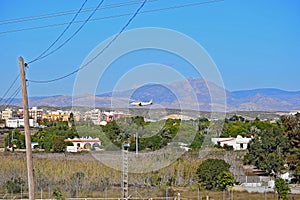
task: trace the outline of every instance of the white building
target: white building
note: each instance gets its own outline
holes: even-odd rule
[[[19,119],[17,118],[10,118],[6,120],[6,127],[15,128],[19,127]]]
[[[295,114],[300,113],[300,111],[298,110],[293,110],[292,112],[291,110],[289,114],[292,115],[297,115]]]
[[[8,118],[10,119],[6,120],[6,127],[14,128],[23,127],[24,127],[24,119],[14,118]],[[32,127],[36,126],[36,124],[34,120],[35,119],[29,119],[29,126]]]
[[[34,119],[36,121],[42,120],[42,116],[44,111],[42,110],[44,109],[39,109],[36,107],[31,107],[33,108],[29,109],[29,117]]]
[[[88,150],[98,148],[100,148],[101,144],[101,140],[98,138],[87,137],[83,137],[79,138],[75,138],[71,139],[70,138],[63,140],[66,142],[72,142],[73,146],[66,147],[68,152],[77,152],[77,150],[76,151],[73,149],[77,149],[82,150],[84,149]]]
[[[237,138],[212,138],[211,141],[216,145],[220,145],[221,147],[228,146],[232,146],[234,150],[246,150],[248,146],[248,144],[252,138],[243,138],[242,136],[238,135]]]

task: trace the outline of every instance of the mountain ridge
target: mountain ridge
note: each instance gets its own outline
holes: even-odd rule
[[[42,106],[65,107],[74,105],[79,106],[88,106],[92,102],[95,107],[111,108],[112,107],[128,107],[131,100],[139,100],[146,101],[153,99],[154,103],[153,106],[158,105],[165,108],[176,108],[209,111],[211,110],[213,104],[217,103],[216,107],[222,107],[222,94],[216,102],[211,101],[211,94],[220,94],[224,93],[226,96],[226,103],[227,111],[281,111],[300,110],[300,91],[290,91],[274,88],[262,88],[247,90],[229,91],[211,82],[206,81],[202,78],[194,79],[189,78],[185,80],[171,83],[167,85],[157,84],[152,84],[144,85],[138,88],[124,91],[110,92],[97,95],[79,95],[75,97],[68,95],[63,95],[31,97],[29,99],[29,106]],[[11,104],[14,105],[21,106],[21,99],[14,99]],[[186,95],[187,92],[191,93],[192,95]]]

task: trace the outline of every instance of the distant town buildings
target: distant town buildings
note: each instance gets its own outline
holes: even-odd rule
[[[180,119],[184,121],[189,121],[187,120],[196,119],[194,118],[186,115],[176,114],[171,114],[167,116],[162,119]]]
[[[40,122],[45,119],[49,120],[58,121],[68,121],[69,115],[70,114],[62,111],[53,112],[51,111],[45,111],[36,107],[32,107],[34,108],[29,109],[29,125],[32,127],[36,127],[40,126],[36,122]],[[14,128],[23,127],[24,125],[23,113],[23,109],[20,109],[16,110],[9,108],[7,108],[1,112],[1,119],[6,121],[5,122],[5,126],[9,128]]]
[[[130,115],[119,112],[107,111],[102,111],[99,109],[95,109],[88,111],[82,114],[82,117],[85,121],[90,120],[96,125],[105,125],[110,122],[118,119],[122,117],[129,116],[131,116]]]
[[[43,120],[45,119],[51,121],[68,121],[70,116],[70,112],[67,112],[60,110],[56,111],[49,111],[45,113],[42,114],[42,118]]]
[[[24,119],[16,118],[8,118],[10,119],[6,120],[6,127],[13,128],[24,127]],[[32,127],[38,127],[38,125],[34,119],[29,119],[29,126]]]
[[[36,122],[42,120],[42,116],[44,111],[42,110],[44,109],[39,109],[36,107],[32,107],[32,109],[29,109],[29,118],[31,118],[35,120]]]
[[[70,121],[71,114],[72,112],[72,120],[77,121],[90,121],[96,125],[105,125],[110,122],[126,116],[130,116],[129,114],[125,114],[121,112],[104,111],[99,109],[95,109],[84,112],[74,111],[75,112],[70,111],[60,110],[52,111],[54,110],[45,110],[37,107],[33,107],[29,110],[30,126],[36,127],[38,122],[49,121]],[[23,109],[16,110],[8,108],[0,112],[0,119],[4,120],[5,122],[1,124],[1,127],[7,126],[5,127],[15,128],[24,126],[23,113]]]
[[[2,118],[0,119],[7,120],[11,118],[17,117],[18,116],[16,111],[8,108],[6,108],[3,112],[2,110],[1,116]]]

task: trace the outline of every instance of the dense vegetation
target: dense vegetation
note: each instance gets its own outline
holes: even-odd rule
[[[234,184],[234,177],[229,171],[230,165],[223,160],[219,159],[207,159],[200,164],[197,170],[197,173],[199,177],[199,181],[201,186],[208,190],[223,190],[229,186],[233,186]]]
[[[271,175],[277,176],[280,172],[289,170],[289,171],[293,172],[295,182],[299,182],[300,164],[300,118],[299,114],[296,115],[282,116],[280,120],[275,124],[271,124],[267,126],[264,126],[264,129],[258,128],[258,131],[255,135],[254,139],[250,141],[248,151],[249,152],[245,158],[245,163],[254,165],[258,168],[267,171]]]
[[[257,119],[251,121],[239,116],[235,115],[225,120],[224,126],[220,133],[215,133],[211,125],[210,121],[205,118],[201,118],[197,120],[182,121],[179,119],[170,119],[154,122],[145,122],[143,117],[139,116],[122,118],[116,121],[113,121],[105,126],[97,126],[89,121],[74,123],[72,116],[70,116],[70,122],[55,122],[47,121],[43,122],[46,128],[41,128],[37,133],[32,136],[32,141],[40,143],[38,147],[47,151],[62,152],[68,144],[64,143],[64,139],[84,136],[99,137],[102,142],[102,148],[109,150],[120,149],[123,142],[131,142],[130,151],[134,151],[136,142],[138,139],[139,151],[154,151],[162,148],[172,142],[182,142],[190,143],[189,147],[193,150],[197,150],[201,148],[205,136],[209,134],[218,134],[222,137],[235,137],[239,135],[247,137],[253,137],[249,145],[248,153],[245,158],[245,163],[254,165],[258,168],[266,171],[275,175],[284,170],[292,170],[298,181],[300,174],[300,114],[293,116],[282,116],[280,120],[274,123]],[[5,145],[13,144],[17,148],[25,148],[24,135],[17,130],[11,130],[5,140]]]
[[[8,132],[10,133],[5,137],[5,146],[13,146],[15,148],[24,149],[25,147],[25,135],[23,134],[18,130],[12,130]]]
[[[288,200],[288,196],[287,198],[288,192],[290,192],[290,189],[286,181],[287,180],[285,180],[281,178],[277,178],[275,182],[275,190],[277,191],[279,198],[284,200]]]
[[[104,126],[96,126],[91,123],[88,124],[80,122],[76,126],[77,133],[81,136],[86,136],[99,137],[102,142],[103,146],[106,150],[114,150],[115,148],[120,149],[124,141],[130,142],[130,152],[135,150],[136,139],[138,139],[139,151],[154,151],[160,149],[169,143],[178,141],[186,143],[191,143],[190,148],[195,149],[195,150],[200,148],[210,122],[206,119],[200,119],[199,122],[191,120],[189,121],[182,121],[179,119],[171,119],[155,122],[145,122],[143,117],[136,116],[138,117],[130,117],[122,118],[116,121],[113,121]],[[139,138],[135,138],[137,134]],[[180,140],[178,139],[178,135],[180,136]]]
[[[40,129],[37,133],[32,136],[32,141],[34,142],[38,142],[39,146],[39,148],[44,149],[48,151],[52,150],[56,152],[62,152],[67,144],[64,141],[64,139],[78,137],[77,130],[76,132],[75,126],[70,125],[70,123],[66,122],[48,122],[46,123],[47,127],[45,128]]]
[[[256,119],[251,121],[237,115],[225,120],[224,126],[218,133],[214,133],[214,128],[210,126],[211,122],[205,118],[185,121],[177,119],[170,119],[154,122],[145,122],[143,117],[126,117],[110,123],[105,126],[97,126],[89,121],[84,121],[74,124],[72,120],[68,122],[44,122],[47,127],[39,129],[37,133],[32,136],[32,141],[39,142],[39,147],[47,151],[62,152],[67,146],[63,139],[84,136],[99,137],[102,142],[102,148],[109,150],[120,149],[124,141],[131,142],[130,151],[135,151],[135,144],[138,139],[139,151],[154,151],[162,148],[172,142],[191,142],[190,147],[192,152],[200,149],[205,137],[210,134],[215,134],[221,137],[235,137],[239,135],[253,138],[249,144],[247,153],[244,159],[244,163],[253,165],[265,171],[276,178],[277,184],[276,189],[285,197],[288,190],[278,176],[281,172],[290,171],[295,176],[293,182],[299,182],[300,172],[300,114],[293,116],[282,116],[277,122],[273,123]],[[35,159],[35,174],[37,190],[57,189],[55,194],[59,196],[61,191],[73,197],[89,194],[93,191],[103,191],[109,187],[120,187],[120,172],[108,168],[93,160],[72,160],[40,158]],[[167,187],[188,187],[192,189],[223,190],[234,184],[234,178],[229,171],[229,164],[222,160],[214,159],[201,160],[197,158],[188,156],[178,160],[170,166],[159,171],[144,175],[132,174],[130,182],[135,186],[149,189],[158,188],[163,189]],[[9,158],[5,162],[1,162],[1,177],[6,177],[0,181],[0,189],[14,193],[20,192],[22,186],[26,189],[26,177],[24,160],[13,159]],[[11,130],[5,140],[6,146],[12,144],[19,148],[25,148],[24,135],[16,130]]]

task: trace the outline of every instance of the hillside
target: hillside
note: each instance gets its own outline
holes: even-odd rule
[[[139,100],[146,101],[153,99],[154,103],[152,107],[161,108],[190,109],[197,110],[199,105],[199,110],[206,111],[210,111],[211,107],[211,99],[210,94],[222,94],[224,91],[226,95],[227,111],[281,111],[300,110],[300,91],[293,92],[270,88],[250,90],[234,91],[223,90],[222,87],[216,85],[199,78],[200,79],[189,79],[185,81],[174,82],[168,85],[152,84],[142,86],[136,89],[113,93],[107,93],[99,95],[83,95],[74,97],[72,102],[72,96],[63,95],[43,97],[31,97],[29,100],[30,106],[46,106],[63,107],[75,105],[93,107],[95,102],[95,107],[101,107],[110,108],[112,107],[125,108],[129,106],[129,102],[133,100]],[[21,99],[14,99],[13,105],[21,106]],[[222,102],[217,100],[216,107],[222,107]],[[191,97],[195,94],[195,98]],[[196,98],[198,102],[194,102]]]

